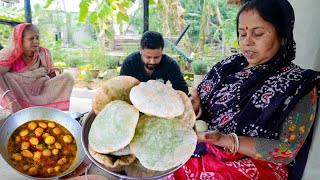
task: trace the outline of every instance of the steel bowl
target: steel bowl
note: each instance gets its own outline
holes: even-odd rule
[[[86,119],[84,121],[82,125],[82,133],[81,135],[82,141],[81,141],[85,152],[86,154],[93,163],[101,169],[107,173],[115,178],[120,179],[136,180],[147,179],[162,179],[167,176],[171,174],[180,168],[180,167],[184,165],[182,164],[176,167],[171,170],[164,173],[160,175],[155,176],[141,177],[131,177],[124,174],[119,173],[111,171],[105,168],[104,165],[101,164],[93,158],[89,152],[88,147],[88,135],[92,124],[96,116],[94,112],[92,110],[88,115]]]
[[[47,107],[38,106],[36,107],[32,107],[21,110],[11,115],[7,119],[3,124],[0,129],[0,151],[1,155],[6,162],[14,169],[21,174],[30,178],[43,179],[57,179],[68,174],[76,169],[80,165],[83,160],[85,156],[81,141],[81,131],[82,127],[77,121],[67,114],[59,110]],[[15,169],[13,164],[8,155],[7,147],[8,141],[11,135],[14,131],[17,128],[21,125],[32,120],[47,120],[55,122],[61,125],[67,129],[72,134],[75,139],[77,146],[77,152],[76,157],[74,162],[68,170],[57,176],[52,177],[48,178],[38,178],[27,175]]]

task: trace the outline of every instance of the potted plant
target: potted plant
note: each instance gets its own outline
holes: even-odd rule
[[[192,71],[194,74],[194,87],[197,87],[199,83],[200,83],[207,71],[207,63],[203,60],[194,60],[193,62],[192,60],[191,67]]]
[[[69,67],[69,72],[74,76],[72,77],[76,78],[80,75],[81,71],[80,68],[80,64],[81,66],[83,61],[82,58],[78,55],[69,55],[65,60],[66,65]]]
[[[112,78],[110,77],[114,77],[118,75],[117,70],[117,69],[119,66],[119,62],[117,57],[112,56],[108,56],[106,60],[105,58],[105,63],[106,71],[105,69],[106,76]]]
[[[92,78],[97,78],[99,75],[100,70],[98,69],[91,69],[88,71],[90,71]]]

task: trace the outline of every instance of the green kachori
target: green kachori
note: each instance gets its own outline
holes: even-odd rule
[[[142,165],[146,168],[151,170],[160,171],[165,171],[175,167],[186,162],[190,157],[194,151],[196,146],[197,138],[195,131],[180,121],[176,119],[171,119],[143,115],[139,119],[134,137],[129,145],[132,153],[137,157]]]
[[[106,105],[101,112],[97,115],[92,124],[89,133],[89,143],[94,151],[100,153],[105,154],[119,150],[123,148],[129,144],[133,137],[135,132],[136,127],[139,117],[139,111],[133,106],[124,101],[119,100],[115,100]]]

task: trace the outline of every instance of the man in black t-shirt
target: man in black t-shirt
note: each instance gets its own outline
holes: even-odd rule
[[[181,71],[179,66],[176,61],[171,58],[167,55],[162,53],[164,46],[164,40],[161,34],[157,32],[152,31],[148,31],[143,34],[140,43],[140,51],[134,52],[127,57],[123,63],[121,67],[120,75],[124,75],[131,76],[137,79],[142,82],[145,82],[149,80],[159,80],[165,83],[169,80],[171,82],[173,89],[180,90],[188,94],[188,88]]]

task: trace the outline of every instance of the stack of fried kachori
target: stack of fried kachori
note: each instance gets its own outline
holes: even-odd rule
[[[107,169],[115,172],[124,171],[130,176],[135,177],[139,177],[152,176],[162,174],[179,165],[185,163],[192,154],[195,148],[197,140],[196,134],[192,128],[195,122],[195,115],[190,101],[186,94],[160,82],[153,80],[146,82],[140,82],[134,78],[127,76],[119,76],[109,80],[98,90],[93,99],[93,110],[97,115],[92,124],[89,133],[89,138],[90,154],[100,163],[104,165]],[[139,116],[139,113],[144,115]]]

